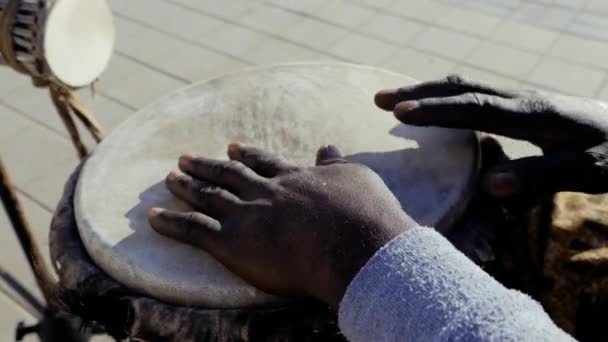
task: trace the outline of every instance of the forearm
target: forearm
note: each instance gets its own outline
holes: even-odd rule
[[[350,284],[340,306],[339,321],[343,333],[350,341],[443,341],[452,340],[483,341],[490,340],[513,341],[556,341],[572,339],[569,335],[557,328],[539,304],[529,297],[519,292],[507,289],[470,261],[439,234],[428,228],[415,228],[404,233],[376,253]]]

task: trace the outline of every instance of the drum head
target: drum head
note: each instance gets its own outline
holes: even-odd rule
[[[392,114],[377,109],[373,102],[374,93],[379,89],[414,83],[409,77],[377,69],[352,65],[319,63],[282,65],[245,71],[204,82],[179,91],[142,110],[111,133],[97,148],[86,164],[80,177],[75,200],[76,219],[83,244],[94,261],[107,273],[130,288],[171,303],[220,308],[231,308],[278,303],[281,299],[265,294],[245,283],[204,252],[160,236],[149,227],[147,209],[156,206],[188,211],[187,206],[174,198],[165,187],[164,179],[168,172],[177,168],[177,158],[183,152],[195,152],[208,157],[226,159],[227,144],[237,141],[267,149],[305,166],[314,164],[316,150],[322,145],[335,144],[353,161],[365,164],[378,172],[409,214],[421,224],[446,229],[460,214],[465,205],[470,186],[476,174],[478,158],[476,135],[471,131],[413,127],[399,124]]]
[[[95,81],[107,67],[113,51],[114,39],[114,26],[111,11],[106,0],[57,0],[53,6],[47,19],[44,35],[44,53],[46,61],[54,76],[65,84],[74,87],[85,86]]]

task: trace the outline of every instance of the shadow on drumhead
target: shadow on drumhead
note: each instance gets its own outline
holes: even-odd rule
[[[148,222],[148,210],[154,207],[159,207],[171,210],[183,211],[192,210],[189,206],[177,199],[167,188],[164,180],[162,180],[149,187],[138,195],[138,204],[136,205],[126,212],[125,216],[129,219],[129,227],[135,231],[138,232],[145,228],[147,232],[150,228]]]
[[[389,131],[391,135],[415,142],[417,146],[403,149],[379,152],[362,152],[345,156],[345,160],[365,165],[378,174],[399,201],[403,209],[416,220],[424,225],[434,223],[433,209],[439,196],[449,190],[440,188],[435,180],[434,171],[429,169],[429,164],[424,162],[434,153],[428,147],[429,134],[423,129],[399,124]]]
[[[444,207],[455,189],[459,184],[454,183],[461,178],[453,177],[464,170],[459,155],[461,150],[467,152],[469,147],[463,145],[462,135],[440,128],[424,128],[399,124],[390,129],[389,134],[408,141],[394,146],[409,146],[405,148],[378,152],[361,152],[345,156],[347,160],[365,165],[378,174],[400,202],[403,209],[418,222],[424,225],[435,225],[442,219],[440,207]],[[177,199],[169,192],[163,180],[156,183],[138,195],[138,204],[129,210],[125,215],[129,220],[131,230],[151,237],[143,240],[158,239],[159,235],[152,231],[148,223],[147,213],[150,208],[157,207],[180,211],[188,211],[192,210],[188,205]]]

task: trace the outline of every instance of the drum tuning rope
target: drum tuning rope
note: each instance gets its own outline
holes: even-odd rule
[[[69,134],[73,144],[81,159],[87,156],[88,151],[81,138],[74,120],[79,120],[98,143],[103,139],[103,131],[91,112],[82,105],[75,94],[75,89],[64,84],[55,78],[46,76],[45,67],[39,56],[35,56],[35,71],[24,66],[14,43],[14,38],[19,11],[22,7],[35,10],[37,5],[40,9],[44,9],[46,1],[36,0],[6,0],[6,4],[0,14],[0,53],[6,64],[18,72],[29,76],[34,86],[40,88],[49,88],[51,99]],[[40,55],[43,53],[34,49],[35,53]],[[41,25],[39,22],[31,25]]]

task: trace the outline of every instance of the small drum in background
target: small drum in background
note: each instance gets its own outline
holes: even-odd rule
[[[376,68],[334,63],[311,63],[282,65],[244,71],[204,82],[179,91],[142,110],[113,131],[96,149],[81,171],[76,189],[66,191],[66,196],[75,196],[69,205],[58,209],[51,231],[51,251],[63,285],[78,295],[96,299],[107,294],[113,298],[120,297],[129,312],[111,315],[110,320],[129,316],[122,333],[133,338],[151,334],[174,337],[179,330],[180,337],[211,336],[220,340],[315,340],[340,339],[333,314],[325,307],[296,302],[264,293],[230,272],[205,252],[161,236],[150,228],[147,218],[147,209],[157,206],[180,210],[190,210],[169,193],[164,184],[165,175],[176,167],[178,156],[185,152],[196,152],[207,157],[225,159],[227,144],[237,141],[267,149],[303,166],[314,164],[315,153],[319,146],[333,144],[339,147],[349,160],[367,165],[379,174],[409,214],[421,224],[435,227],[443,233],[448,232],[465,209],[478,172],[479,156],[477,136],[472,131],[414,127],[401,124],[389,113],[382,112],[374,106],[373,97],[377,90],[415,82],[408,77]],[[179,322],[177,327],[160,322]],[[200,320],[215,322],[205,326]],[[95,317],[101,322],[109,318]]]
[[[87,86],[95,81],[105,69],[112,55],[114,40],[114,27],[111,11],[106,0],[0,0],[0,41],[2,54],[0,62],[8,64],[27,74],[72,88]]]

